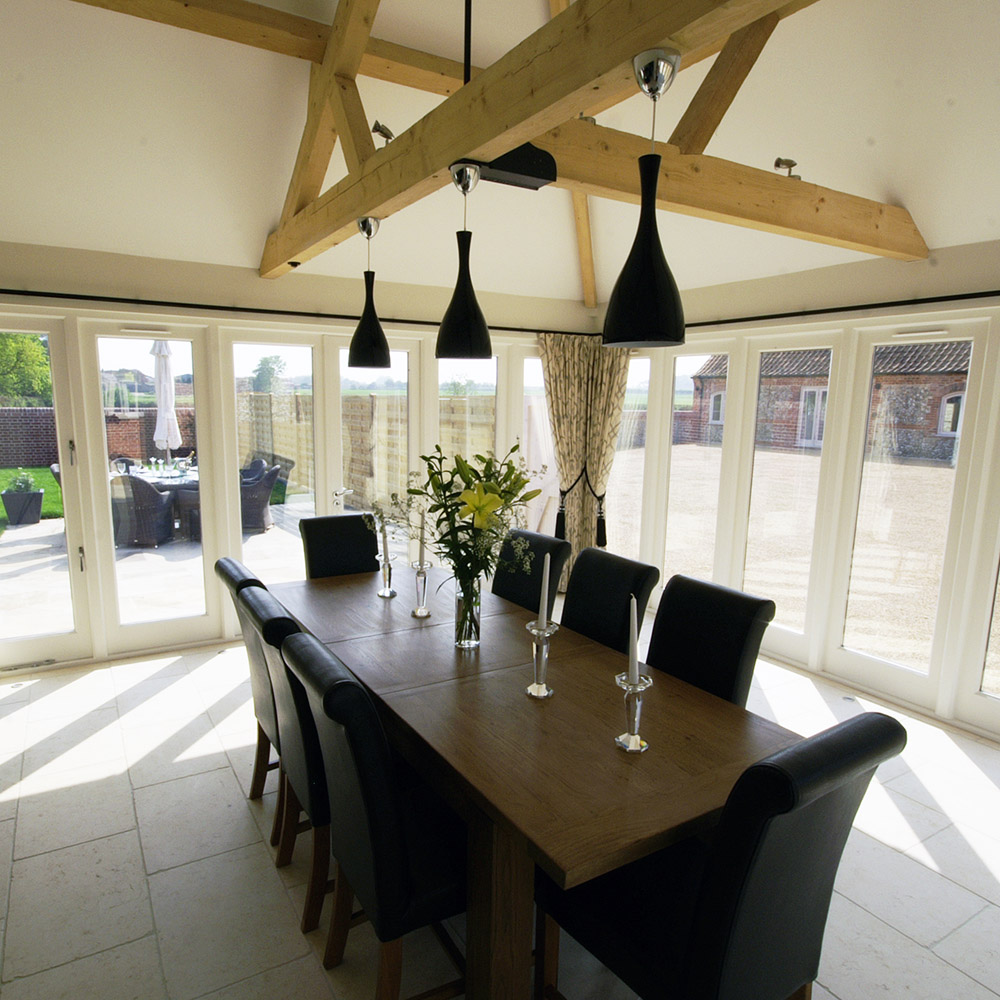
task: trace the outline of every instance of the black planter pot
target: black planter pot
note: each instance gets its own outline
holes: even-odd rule
[[[10,525],[23,525],[39,523],[44,491],[38,490],[31,492],[15,492],[5,491],[0,494],[7,516]]]

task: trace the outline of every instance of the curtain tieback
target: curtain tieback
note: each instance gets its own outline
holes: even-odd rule
[[[606,523],[604,506],[606,493],[598,494],[591,483],[586,465],[585,463],[579,474],[568,488],[559,490],[560,501],[556,519],[555,536],[561,539],[566,539],[565,518],[565,501],[568,494],[583,480],[587,488],[595,499],[597,503],[596,546],[604,549],[607,545]]]

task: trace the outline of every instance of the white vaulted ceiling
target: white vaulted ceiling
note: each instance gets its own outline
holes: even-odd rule
[[[257,269],[267,235],[277,227],[305,119],[310,67],[307,61],[69,0],[4,0],[0,14],[0,240]],[[794,157],[804,181],[907,208],[930,249],[1000,240],[1000,65],[996,57],[1000,7],[990,0],[821,0],[780,21],[707,148],[705,154],[770,171],[776,156]],[[582,288],[570,193],[553,187],[534,193],[484,182],[468,200],[476,288],[482,291],[580,301]],[[658,218],[665,253],[682,290],[871,259],[864,253],[663,211]],[[462,198],[449,186],[386,218],[371,250],[380,281],[447,288],[455,282],[454,232],[461,227]],[[462,56],[462,0],[382,0],[372,35],[459,61]],[[486,67],[549,20],[549,0],[477,0],[474,6],[473,63]],[[598,301],[606,301],[633,236],[638,209],[628,203],[590,198]],[[357,81],[367,118],[383,121],[399,134],[442,101],[440,97],[362,76]],[[657,138],[665,142],[713,62],[707,59],[682,72],[658,107]],[[355,237],[302,264],[300,272],[356,278],[364,266],[364,245]],[[651,104],[638,95],[597,116],[599,125],[648,137]],[[267,5],[330,24],[336,0],[270,0]],[[338,145],[326,178],[331,184],[347,173]]]

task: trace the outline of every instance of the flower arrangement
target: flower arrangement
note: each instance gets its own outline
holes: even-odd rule
[[[528,489],[529,479],[516,444],[502,457],[475,455],[473,462],[455,454],[453,461],[448,460],[438,444],[431,455],[420,456],[426,467],[426,482],[408,487],[409,507],[415,507],[434,524],[436,538],[429,543],[441,560],[451,566],[456,580],[456,643],[461,646],[476,646],[479,638],[479,591],[482,576],[494,572],[507,531],[522,519],[527,503],[542,491]],[[531,555],[522,549],[514,555],[519,562],[526,563]]]
[[[36,480],[31,472],[18,467],[16,473],[9,481],[5,489],[6,492],[19,493],[24,493],[33,492],[37,490]]]

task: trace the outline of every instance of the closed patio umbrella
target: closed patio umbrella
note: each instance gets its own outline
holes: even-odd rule
[[[171,351],[169,343],[163,340],[155,340],[150,352],[155,358],[154,381],[157,415],[153,438],[156,447],[167,451],[168,461],[170,456],[170,450],[180,447],[182,440],[175,412],[175,392],[171,360]]]

